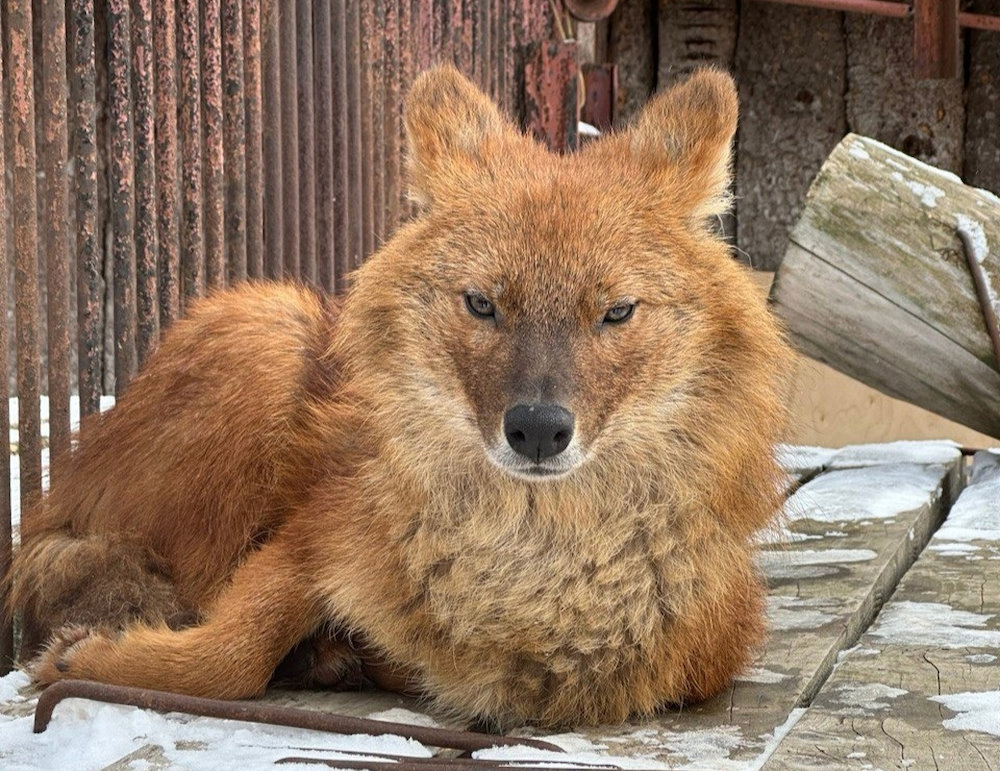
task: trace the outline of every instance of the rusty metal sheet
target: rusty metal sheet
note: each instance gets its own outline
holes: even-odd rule
[[[179,316],[179,305],[180,203],[177,174],[177,89],[176,76],[177,56],[175,36],[176,17],[174,0],[158,0],[154,4],[153,43],[155,54],[155,79],[156,105],[155,115],[157,222],[158,259],[157,264],[157,283],[160,325],[165,328]]]
[[[135,247],[137,323],[136,351],[138,368],[142,366],[156,345],[159,337],[158,254],[155,130],[155,108],[152,18],[152,0],[133,0],[132,37],[135,174]]]
[[[537,44],[525,66],[525,116],[527,127],[538,139],[547,143],[550,148],[558,152],[568,152],[576,149],[579,117],[577,94],[579,69],[576,60],[575,42],[551,42]]]
[[[246,180],[247,167],[246,158],[248,147],[246,128],[244,82],[244,61],[246,57],[244,47],[243,0],[222,0],[221,15],[223,136],[225,189],[224,194],[224,231],[226,251],[227,283],[245,280],[247,276],[247,205]],[[254,5],[252,0],[247,5]]]
[[[78,385],[82,415],[92,415],[98,411],[102,377],[101,314],[102,289],[101,262],[97,233],[97,178],[95,65],[94,52],[94,10],[92,0],[71,0],[69,6],[72,36],[70,76],[72,134],[71,147],[73,157],[76,241]]]
[[[400,18],[401,10],[399,0],[391,0],[385,7],[383,42],[383,66],[385,77],[382,88],[382,138],[384,153],[381,166],[384,176],[383,195],[379,205],[383,209],[382,232],[382,241],[399,225],[400,183],[401,166],[400,147],[401,132],[400,119],[401,81],[402,73],[400,42]]]
[[[108,38],[108,74],[110,141],[109,163],[112,237],[111,243],[114,277],[114,335],[115,392],[118,397],[124,393],[136,370],[136,328],[134,202],[134,159],[131,80],[131,49],[129,7],[128,0],[107,0]]]
[[[359,3],[358,82],[360,102],[359,106],[361,149],[361,195],[362,241],[358,264],[373,252],[375,241],[375,150],[374,146],[375,138],[372,91],[374,82],[372,68],[373,37],[376,33],[373,2]]]
[[[268,14],[263,18],[261,33],[263,81],[262,85],[263,135],[262,141],[264,168],[263,186],[264,202],[264,241],[263,260],[264,274],[267,278],[280,279],[283,274],[284,214],[283,202],[281,78],[280,41],[278,22],[278,2],[260,0]]]
[[[582,67],[585,92],[585,100],[582,107],[580,119],[603,132],[610,131],[614,124],[617,87],[617,67],[613,64],[587,64]]]
[[[334,199],[334,152],[332,63],[333,51],[333,42],[331,38],[331,0],[316,0],[313,7],[314,68],[313,77],[315,115],[314,137],[315,145],[315,221],[316,243],[316,280],[319,286],[328,291],[332,291],[334,286],[335,251],[335,239],[333,229],[334,209],[338,204]]]
[[[299,176],[297,86],[298,76],[296,46],[296,16],[291,0],[275,4],[283,7],[278,11],[278,20],[280,63],[280,104],[282,132],[282,189],[283,211],[283,271],[286,276],[298,278],[300,266]]]
[[[349,125],[347,129],[348,187],[347,204],[349,208],[347,217],[349,232],[346,266],[347,271],[358,266],[363,255],[364,224],[363,219],[363,159],[362,154],[361,73],[361,13],[357,3],[348,3],[346,11],[345,50],[346,89]]]
[[[70,383],[69,297],[70,289],[67,184],[67,154],[68,144],[65,3],[42,3],[42,98],[40,106],[43,183],[41,191],[41,214],[43,223],[47,300],[48,379],[50,446],[50,467],[53,475],[58,475],[62,458],[70,446],[70,417],[69,413]]]
[[[225,189],[223,119],[221,13],[221,0],[201,0],[202,111],[204,134],[203,159],[204,164],[203,190],[205,249],[205,282],[208,289],[226,286],[225,216],[224,211]]]
[[[246,237],[246,273],[251,278],[261,278],[264,274],[264,197],[263,174],[263,111],[261,29],[261,0],[246,0],[244,18],[244,82],[245,96],[246,174],[245,181],[246,209],[244,218]]]
[[[41,490],[41,461],[39,384],[39,302],[36,204],[37,200],[34,93],[33,87],[34,67],[31,1],[27,0],[11,0],[7,6],[9,89],[8,93],[9,123],[12,145],[12,178],[15,320],[17,360],[17,388],[19,400],[19,453],[22,508]]]
[[[297,46],[296,44],[298,131],[299,262],[298,278],[307,283],[316,283],[316,231],[315,170],[314,79],[314,61],[312,0],[298,0],[295,15]]]
[[[0,276],[4,277],[4,291],[0,292],[0,318],[6,321],[8,310],[6,279],[9,273],[8,238],[9,211],[7,193],[7,173],[5,131],[6,118],[4,100],[0,99]],[[7,575],[12,561],[12,514],[10,476],[11,456],[8,450],[0,454],[0,575]],[[14,643],[12,618],[5,614],[0,620],[0,674],[5,674],[12,669],[14,662]],[[9,390],[9,380],[5,368],[4,375],[0,380],[0,436],[10,437]],[[0,325],[0,362],[9,362],[9,337],[8,324],[4,323]],[[3,59],[0,55],[0,95],[6,92]]]
[[[371,17],[369,21],[371,25],[366,36],[366,59],[369,73],[367,81],[371,92],[370,98],[372,129],[369,174],[372,178],[372,213],[373,249],[382,243],[385,233],[385,164],[386,154],[384,128],[386,115],[384,111],[383,96],[385,92],[385,63],[384,59],[390,32],[386,26],[386,4],[392,0],[373,0]]]
[[[202,147],[201,88],[199,54],[199,13],[197,0],[177,0],[177,28],[178,76],[180,98],[179,121],[179,136],[181,140],[181,172],[182,210],[180,259],[182,312],[187,301],[202,294],[204,283],[203,269],[205,250],[202,211]]]
[[[350,268],[350,258],[353,241],[352,234],[352,224],[349,219],[350,211],[350,197],[353,191],[350,182],[351,164],[349,156],[351,146],[349,112],[347,54],[348,17],[343,3],[333,1],[331,11],[331,39],[338,42],[333,48],[331,64],[331,86],[333,94],[333,112],[332,133],[334,168],[333,186],[334,276],[334,287],[338,292],[346,289],[346,276]]]

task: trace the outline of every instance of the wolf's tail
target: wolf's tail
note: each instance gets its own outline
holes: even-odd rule
[[[124,537],[106,534],[73,535],[68,528],[58,528],[28,536],[14,558],[8,578],[10,591],[7,614],[20,613],[22,633],[20,651],[21,661],[34,656],[57,629],[71,625],[119,629],[134,621],[165,622],[177,627],[191,622],[190,615],[180,604],[168,572],[148,549]]]

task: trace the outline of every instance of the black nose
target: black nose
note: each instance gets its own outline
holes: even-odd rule
[[[508,410],[504,417],[504,432],[510,446],[518,453],[536,462],[557,455],[567,448],[572,438],[574,429],[574,417],[572,413],[561,406],[546,404],[520,404]]]

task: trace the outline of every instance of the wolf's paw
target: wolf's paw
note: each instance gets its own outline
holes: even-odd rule
[[[28,666],[28,671],[35,683],[44,686],[63,679],[88,679],[88,672],[81,665],[84,659],[99,653],[100,648],[110,646],[113,642],[98,630],[90,627],[72,625],[60,628],[52,635],[45,648]]]

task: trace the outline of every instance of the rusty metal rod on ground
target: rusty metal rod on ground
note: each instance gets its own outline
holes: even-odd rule
[[[526,746],[538,749],[563,752],[558,746],[541,740],[433,728],[271,705],[257,701],[231,701],[203,698],[147,689],[112,685],[83,680],[62,680],[48,687],[40,695],[36,707],[33,731],[40,734],[47,728],[56,705],[65,698],[80,698],[165,712],[182,712],[187,714],[346,734],[384,735],[391,734],[414,740],[426,745],[471,751],[500,746]]]
[[[958,228],[956,232],[962,244],[966,260],[969,267],[987,331],[991,341],[995,358],[994,367],[1000,371],[1000,324],[990,294],[990,288],[976,249],[970,238],[969,234],[962,228]]]

